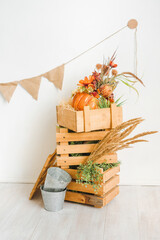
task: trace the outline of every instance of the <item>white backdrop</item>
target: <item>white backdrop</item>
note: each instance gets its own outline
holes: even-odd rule
[[[138,75],[143,78],[146,87],[138,86],[140,94],[139,98],[125,87],[118,87],[116,91],[118,97],[123,94],[127,102],[124,107],[124,120],[140,116],[147,119],[136,131],[155,130],[160,130],[160,114],[159,99],[160,81],[159,76],[160,50],[159,46],[160,38],[160,17],[159,12],[160,4],[159,0],[136,0],[132,1],[124,0],[118,1],[98,0],[81,0],[77,1],[73,0],[26,0],[0,0],[0,82],[6,82],[18,80],[35,76],[45,72],[67,61],[125,25],[129,19],[135,18],[139,21],[138,34]],[[40,89],[39,98],[37,102],[19,86],[16,90],[9,105],[0,94],[0,181],[7,182],[34,182],[48,155],[55,150],[56,105],[62,99],[69,97],[79,80],[93,71],[95,64],[103,62],[103,56],[110,56],[118,46],[117,60],[119,71],[134,71],[134,30],[126,29],[93,50],[66,66],[62,92],[56,89],[53,84],[43,79]],[[160,184],[160,162],[159,151],[160,143],[159,134],[148,138],[151,142],[138,144],[133,149],[125,150],[119,153],[119,158],[122,163],[121,168],[121,184]]]

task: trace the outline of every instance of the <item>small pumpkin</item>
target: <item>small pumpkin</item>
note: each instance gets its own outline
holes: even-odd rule
[[[97,99],[94,97],[86,93],[77,93],[74,97],[73,99],[72,106],[75,110],[83,110],[84,108],[84,106],[89,106],[91,110],[92,109],[97,109],[98,107],[98,103],[99,103],[98,99]]]

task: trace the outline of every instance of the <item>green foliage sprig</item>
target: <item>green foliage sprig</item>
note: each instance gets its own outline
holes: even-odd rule
[[[110,108],[111,104],[110,101],[103,97],[102,96],[99,100],[99,107],[102,108]]]
[[[78,182],[78,183],[86,185],[87,188],[87,184],[88,184],[92,185],[96,193],[101,186],[103,174],[102,174],[100,169],[103,169],[103,171],[106,171],[107,169],[115,167],[119,165],[120,163],[121,162],[111,163],[105,163],[105,162],[101,164],[93,163],[92,161],[88,161],[87,164],[80,164],[80,166],[78,167],[77,178],[79,179],[75,181]]]
[[[105,98],[104,97],[100,97],[98,100],[99,100],[99,107],[102,108],[110,108],[111,106],[111,102]],[[123,97],[119,97],[115,102],[116,106],[119,107],[123,105],[126,101],[126,100],[120,102],[120,99]]]
[[[119,107],[123,105],[126,101],[127,100],[124,100],[120,102],[120,101],[122,97],[122,96],[118,98],[115,102],[116,106]]]

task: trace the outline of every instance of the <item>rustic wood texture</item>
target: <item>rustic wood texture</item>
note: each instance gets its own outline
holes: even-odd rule
[[[90,115],[90,111],[89,106],[85,106],[84,109],[84,131],[87,132],[91,131],[91,126]]]
[[[58,156],[57,157],[57,165],[63,168],[67,166],[79,165],[80,164],[84,162],[85,162],[88,157],[89,156],[70,156],[70,154],[80,153],[82,154],[91,153],[93,149],[94,149],[96,145],[95,141],[97,141],[102,140],[102,139],[106,134],[108,130],[90,132],[80,133],[70,133],[66,132],[69,130],[64,130],[65,128],[59,127],[57,133],[56,132],[57,152]],[[115,153],[111,153],[104,156],[96,161],[98,163],[103,163],[104,161],[108,163],[113,163],[117,162],[117,154]],[[69,142],[73,142],[75,141],[80,143],[79,144],[69,145]],[[80,142],[82,141],[83,143]]]
[[[101,171],[102,175],[103,173],[102,182],[104,183],[114,176],[118,173],[120,172],[120,168],[118,165],[117,167],[111,168],[105,171],[104,172],[102,168]],[[65,172],[66,171],[71,175],[72,179],[76,180],[78,179],[77,176],[77,170],[75,169],[70,169],[64,168]]]
[[[62,154],[60,155],[75,153],[88,153],[92,152],[94,148],[97,145],[95,144],[81,144],[69,145],[65,146],[61,144],[60,146],[57,146],[57,154]]]
[[[60,128],[60,133],[68,133],[68,129],[64,128]],[[60,142],[60,146],[67,146],[68,144],[68,142]],[[68,154],[61,154],[61,157],[67,157],[70,155]],[[69,165],[65,165],[65,168],[69,168]],[[63,166],[62,167],[63,169]]]
[[[57,142],[61,142],[64,141],[62,142],[75,141],[91,141],[102,140],[104,136],[105,136],[108,131],[108,130],[104,131],[96,131],[85,133],[86,132],[80,133],[57,133],[56,136],[56,140]]]
[[[69,156],[71,157],[65,157],[57,156],[57,165],[59,166],[63,166],[70,165],[68,166],[78,165],[85,162],[88,157],[89,156],[79,156],[75,157]],[[104,162],[105,161],[107,163],[113,163],[117,162],[117,154],[115,153],[111,153],[104,156],[105,157],[99,158],[96,162],[96,163],[100,163],[99,164]]]
[[[62,106],[57,106],[57,123],[61,126],[65,127],[76,132],[86,132],[98,130],[103,129],[109,129],[116,126],[121,123],[122,123],[122,107],[116,107],[115,103],[110,105],[114,107],[114,112],[111,106],[111,108],[107,108],[90,110],[88,106],[84,107],[84,111],[77,111],[70,109],[68,109]],[[115,119],[114,123],[113,121],[114,117]],[[113,116],[111,115],[114,114]]]
[[[122,123],[123,119],[122,109],[121,107],[117,108],[115,104],[111,104],[111,128],[114,128],[121,123]]]
[[[83,113],[83,111],[75,111],[70,109],[66,109],[66,108],[61,106],[57,106],[57,123],[61,126],[67,127],[67,128],[76,132],[83,132],[84,128]]]
[[[88,111],[90,112],[90,126],[91,124],[90,130],[92,131],[102,129],[107,129],[111,128],[111,117],[110,108],[105,108],[101,109],[97,109]]]
[[[102,184],[100,188],[96,191],[94,189],[92,185],[88,184],[80,184],[74,181],[73,181],[67,186],[67,190],[71,190],[81,192],[88,193],[100,196],[102,196],[106,193],[112,189],[118,184],[119,184],[119,175],[116,175],[114,176],[104,183]]]
[[[47,170],[49,167],[56,166],[56,149],[55,152],[53,154],[49,155],[39,175],[33,188],[30,194],[29,199],[30,200],[32,199],[35,193],[40,187],[40,185],[42,185],[44,183],[47,172]]]
[[[91,194],[77,192],[67,191],[66,193],[65,200],[68,201],[79,203],[87,205],[90,205],[95,207],[100,208],[104,206],[108,203],[115,197],[119,194],[119,186],[117,186],[111,190],[103,196],[89,195]]]

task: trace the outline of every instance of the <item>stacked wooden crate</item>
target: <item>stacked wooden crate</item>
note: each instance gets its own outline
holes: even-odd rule
[[[111,109],[103,109],[91,110],[87,107],[85,107],[84,111],[77,111],[66,109],[57,109],[57,121],[60,126],[57,129],[56,137],[57,147],[57,166],[62,168],[69,173],[72,177],[72,182],[68,186],[65,200],[73,202],[81,203],[91,205],[97,207],[102,207],[112,200],[119,192],[119,186],[118,188],[119,178],[118,174],[120,170],[119,166],[117,167],[111,168],[105,171],[101,168],[101,173],[103,174],[101,186],[96,192],[91,184],[80,184],[76,182],[77,176],[77,169],[78,165],[82,163],[87,159],[89,155],[93,150],[96,145],[105,135],[110,128],[114,127],[122,122],[122,109],[117,107],[113,103]],[[98,160],[97,163],[101,163],[105,162],[109,163],[113,163],[117,162],[117,153],[111,153]],[[76,114],[81,115],[81,120],[77,118]],[[79,130],[76,132],[70,130]]]

